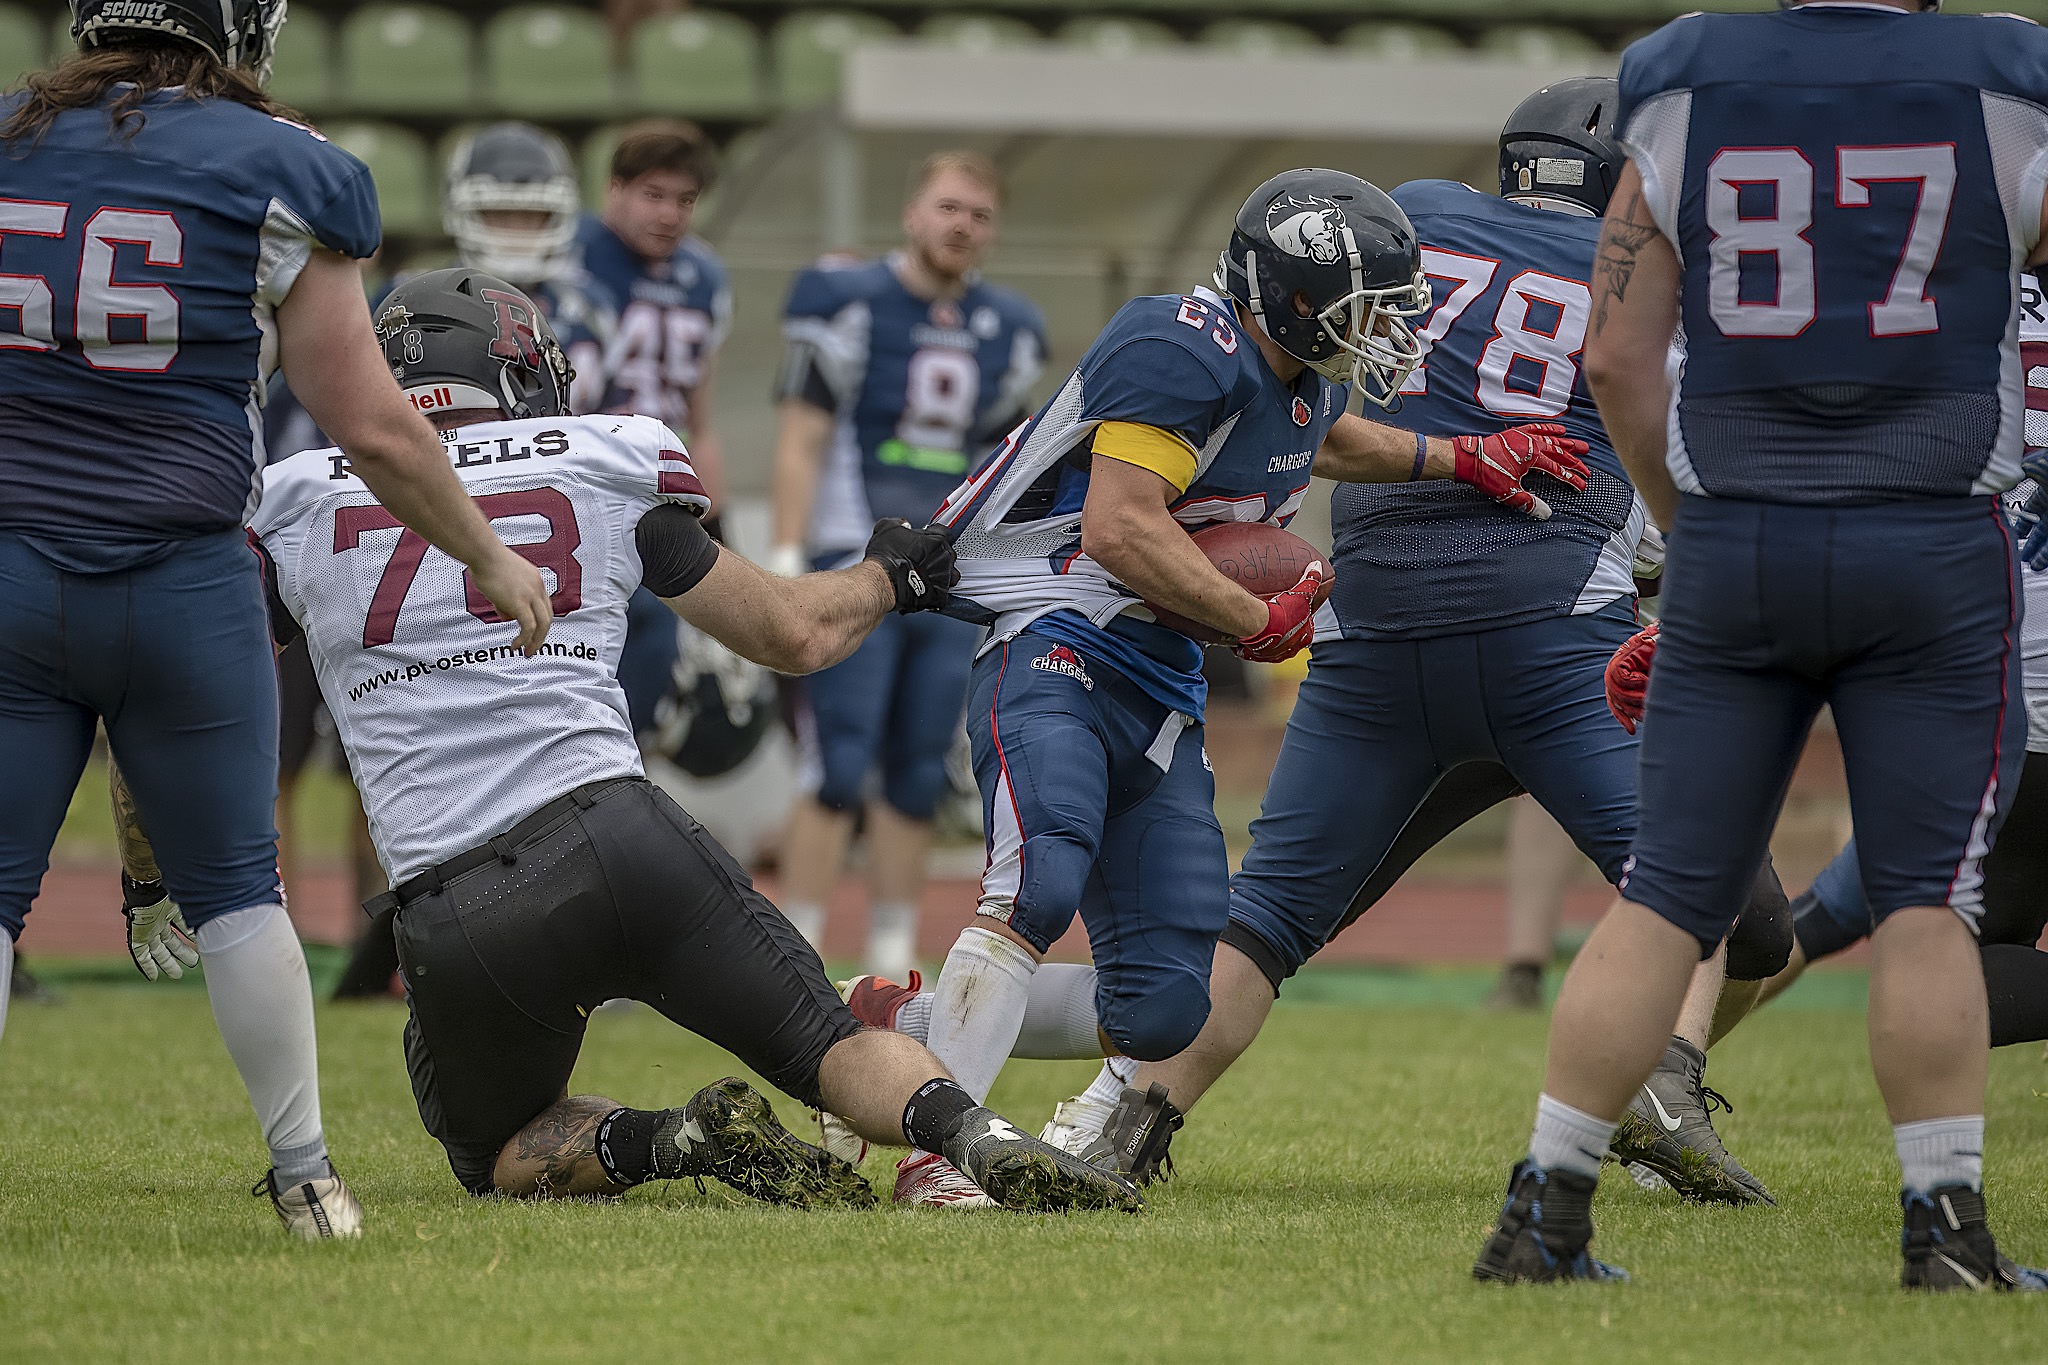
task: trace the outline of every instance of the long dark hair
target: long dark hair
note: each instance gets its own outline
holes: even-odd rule
[[[28,96],[0,126],[0,139],[12,152],[21,142],[38,143],[62,111],[100,107],[116,84],[130,83],[104,105],[111,125],[126,136],[134,136],[146,119],[140,107],[150,93],[179,86],[181,99],[226,99],[272,115],[298,119],[299,115],[270,97],[250,71],[225,65],[204,48],[182,39],[136,34],[73,55],[53,70],[28,73],[23,83]]]

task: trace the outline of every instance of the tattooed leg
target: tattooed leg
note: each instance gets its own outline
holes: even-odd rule
[[[494,1166],[493,1179],[498,1193],[519,1198],[555,1198],[619,1194],[629,1187],[613,1182],[596,1156],[597,1128],[606,1115],[621,1107],[614,1101],[597,1095],[565,1096],[535,1118],[503,1147]]]

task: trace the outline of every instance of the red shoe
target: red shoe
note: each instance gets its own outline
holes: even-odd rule
[[[921,991],[921,974],[913,969],[905,986],[876,975],[860,975],[837,983],[838,990],[858,1022],[868,1028],[893,1030],[896,1018],[904,1003]]]
[[[957,1209],[997,1208],[996,1202],[978,1185],[941,1156],[920,1152],[915,1152],[898,1162],[894,1199],[895,1203]]]

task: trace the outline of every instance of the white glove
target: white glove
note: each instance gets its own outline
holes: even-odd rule
[[[786,578],[800,577],[809,571],[809,560],[801,546],[793,544],[779,544],[770,549],[762,565],[769,573]]]
[[[154,981],[166,975],[175,980],[183,977],[185,967],[196,967],[201,961],[180,908],[170,900],[161,882],[138,882],[123,873],[123,912],[129,927],[129,950],[134,963],[145,978]]]

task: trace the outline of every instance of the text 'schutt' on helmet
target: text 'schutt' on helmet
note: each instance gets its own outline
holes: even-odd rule
[[[565,415],[573,371],[548,322],[528,296],[507,281],[468,267],[456,267],[423,273],[399,284],[379,307],[375,326],[382,352],[406,396],[423,413],[465,409],[495,409],[506,419]]]
[[[1244,307],[1279,347],[1333,381],[1355,383],[1368,400],[1390,407],[1424,350],[1407,321],[1429,312],[1431,290],[1421,268],[1418,239],[1406,215],[1385,193],[1353,175],[1326,169],[1297,169],[1280,174],[1259,187],[1239,210],[1229,245],[1217,266],[1216,287]]]
[[[580,198],[574,167],[565,144],[553,134],[526,123],[500,121],[461,139],[448,161],[443,221],[465,264],[529,287],[562,272],[577,228]],[[514,213],[530,221],[515,223],[505,220]]]
[[[286,16],[286,0],[71,0],[72,36],[80,49],[90,51],[121,34],[164,34],[199,45],[228,67],[248,68],[266,82],[278,35]]]
[[[1615,138],[1614,119],[1619,97],[1618,81],[1603,76],[1568,79],[1536,91],[1516,108],[1503,127],[1499,147],[1500,195],[1557,207],[1569,205],[1598,216],[1603,214],[1618,183],[1626,158]]]

